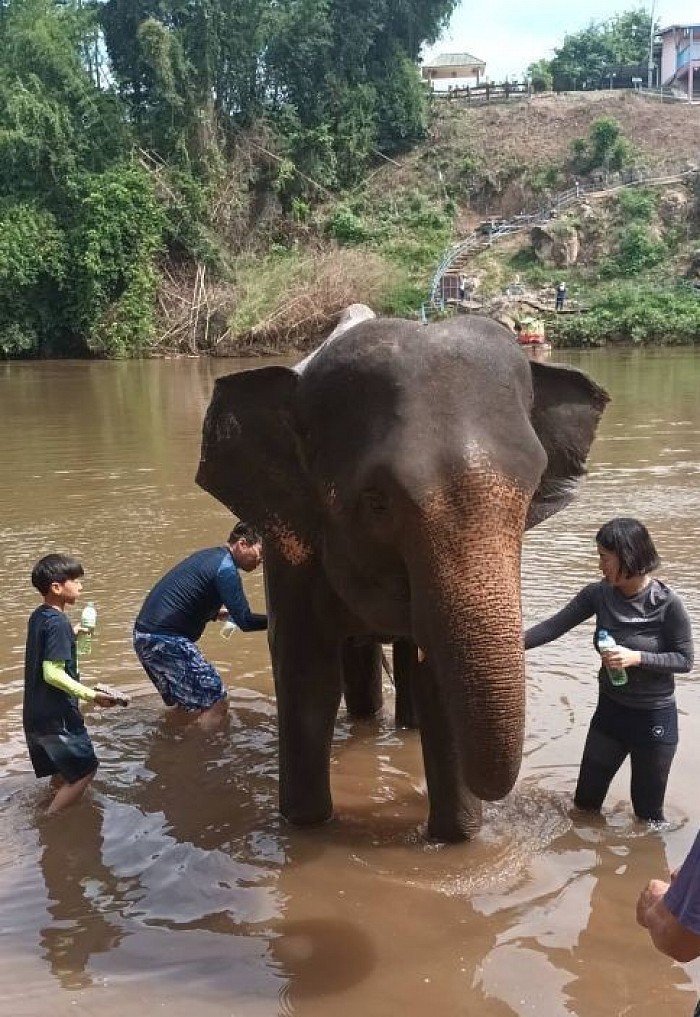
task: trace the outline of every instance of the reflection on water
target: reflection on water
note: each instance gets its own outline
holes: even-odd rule
[[[11,1015],[126,1014],[159,1008],[173,1017],[300,1015],[304,1017],[442,1013],[453,1015],[686,1015],[692,1012],[698,970],[678,967],[654,952],[633,918],[639,887],[684,857],[700,818],[694,784],[700,761],[700,710],[693,680],[680,680],[681,745],[668,788],[668,828],[648,831],[630,815],[627,768],[616,778],[602,819],[571,814],[570,798],[596,693],[590,626],[529,654],[529,711],[522,779],[507,800],[486,806],[484,832],[469,845],[442,847],[424,843],[425,791],[417,736],[393,730],[388,719],[353,725],[339,717],[332,768],[337,820],[318,830],[293,830],[277,816],[276,721],[265,636],[204,637],[204,650],[220,667],[232,691],[232,724],[214,736],[170,725],[130,650],[130,627],[147,588],[170,564],[197,548],[220,542],[229,530],[227,513],[194,486],[201,421],[215,376],[242,364],[185,362],[3,365],[0,369],[3,485],[0,491],[0,570],[7,607],[0,657],[0,811],[6,836],[0,842],[0,998]],[[606,517],[637,513],[648,523],[663,556],[662,576],[683,595],[694,620],[700,616],[700,493],[700,372],[694,351],[606,353],[568,355],[614,396],[592,458],[590,477],[578,503],[529,534],[524,549],[524,614],[528,623],[560,605],[596,572],[593,533]],[[37,601],[27,578],[36,558],[58,548],[80,555],[87,569],[85,594],[97,602],[100,623],[87,674],[133,692],[129,710],[89,713],[88,724],[102,762],[90,800],[53,821],[42,816],[46,793],[30,772],[21,732],[22,659],[26,619]],[[263,605],[262,579],[245,577],[254,608]]]
[[[38,823],[40,850],[39,862],[44,880],[48,905],[46,923],[39,933],[41,956],[48,964],[53,975],[64,988],[70,989],[93,985],[93,980],[86,970],[91,957],[116,949],[123,935],[117,922],[111,919],[118,882],[116,875],[103,861],[103,813],[97,801],[88,801],[84,808],[66,815],[66,823],[58,823],[42,816]]]

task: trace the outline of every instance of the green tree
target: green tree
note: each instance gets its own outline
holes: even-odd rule
[[[602,22],[591,22],[587,28],[566,36],[562,45],[555,49],[555,56],[550,60],[543,59],[530,66],[529,72],[534,81],[535,72],[540,76],[548,70],[552,76],[554,87],[559,89],[596,88],[605,84],[608,68],[623,64],[647,63],[651,20],[648,11],[640,7],[614,16]]]
[[[434,40],[455,6],[457,0],[238,0],[109,0],[99,9],[107,47],[122,99],[129,104],[142,144],[154,148],[162,159],[172,159],[177,144],[186,148],[194,165],[202,158],[195,145],[202,137],[202,123],[209,125],[209,136],[231,138],[237,130],[265,116],[278,132],[283,124],[291,125],[291,132],[279,135],[279,145],[297,169],[315,179],[344,184],[360,177],[376,145],[387,151],[399,151],[423,135],[427,102],[415,64],[423,42]],[[332,142],[326,171],[319,167],[329,134]],[[302,150],[317,139],[317,152]]]
[[[530,81],[535,92],[539,92],[551,90],[553,86],[553,76],[551,66],[551,61],[545,59],[541,59],[529,65],[526,72],[526,76]]]
[[[155,265],[164,234],[163,214],[155,199],[151,176],[131,160],[131,137],[124,116],[114,96],[97,88],[86,61],[86,46],[95,28],[80,8],[45,0],[11,0],[0,33],[0,348],[5,355],[21,354],[56,355],[92,350],[112,356],[140,350],[149,340],[153,321]]]
[[[377,88],[378,96],[378,143],[381,150],[389,155],[405,151],[424,137],[427,124],[427,91],[420,77],[415,62],[395,45],[387,60],[387,77],[382,86]]]
[[[619,171],[630,160],[631,146],[622,133],[622,127],[616,119],[611,117],[602,117],[592,123],[588,140],[578,138],[572,144],[572,152],[575,169],[579,172],[586,173],[594,169],[602,168],[606,171]]]

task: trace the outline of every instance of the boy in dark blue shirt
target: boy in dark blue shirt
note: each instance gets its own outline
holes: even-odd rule
[[[48,810],[50,815],[78,801],[94,777],[98,763],[78,705],[78,700],[88,700],[105,707],[114,705],[113,699],[81,684],[77,668],[75,632],[65,614],[65,606],[74,605],[82,589],[83,568],[78,560],[70,556],[51,554],[41,559],[34,567],[31,578],[32,584],[42,595],[43,603],[30,616],[26,641],[23,725],[32,764],[37,778],[51,776],[51,788],[55,793]]]
[[[146,673],[158,690],[164,702],[200,719],[202,726],[212,727],[221,722],[227,712],[227,696],[222,680],[215,667],[205,659],[196,645],[208,621],[230,618],[243,632],[267,629],[267,615],[252,613],[245,596],[238,570],[253,572],[263,560],[261,538],[249,524],[239,523],[229,535],[226,546],[206,549],[196,552],[170,570],[149,593],[136,620],[134,630],[134,649]]]

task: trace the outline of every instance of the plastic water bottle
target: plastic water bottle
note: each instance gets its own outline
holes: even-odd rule
[[[80,625],[81,630],[78,634],[77,641],[77,647],[78,653],[82,656],[87,656],[91,654],[92,637],[96,627],[97,618],[97,614],[94,602],[88,601],[81,614]]]
[[[222,638],[226,639],[230,638],[233,633],[238,629],[238,625],[229,618],[222,623],[221,629],[221,633]]]
[[[621,686],[626,684],[628,680],[627,671],[623,668],[607,667],[606,668],[611,684],[615,686]],[[617,645],[614,639],[607,630],[600,629],[598,633],[598,651],[602,652],[614,649]]]

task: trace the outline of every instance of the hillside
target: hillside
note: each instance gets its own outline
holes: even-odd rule
[[[540,197],[550,183],[564,188],[572,185],[575,175],[571,166],[572,145],[578,139],[587,137],[593,124],[602,117],[612,117],[622,125],[624,136],[632,146],[637,164],[660,169],[677,168],[681,162],[700,165],[700,106],[677,103],[663,103],[624,90],[547,95],[505,105],[477,108],[437,101],[429,138],[401,161],[401,168],[385,167],[374,186],[419,186],[435,193],[434,170],[441,169],[445,182],[454,185],[462,214],[475,211],[480,215],[514,215],[527,209],[522,202]],[[549,181],[541,182],[549,169]],[[470,190],[477,193],[469,203]],[[472,208],[463,208],[465,198]]]
[[[436,99],[428,138],[404,157],[382,161],[358,188],[286,222],[281,242],[275,241],[280,211],[268,206],[254,248],[232,263],[233,286],[226,288],[221,312],[228,325],[217,347],[218,353],[263,352],[312,346],[345,304],[355,300],[369,303],[381,313],[416,316],[427,296],[430,281],[444,250],[486,217],[506,217],[543,207],[578,178],[584,185],[616,179],[612,165],[587,170],[582,162],[596,124],[612,120],[620,132],[615,156],[627,170],[667,172],[700,166],[700,106],[665,104],[626,91],[550,95],[504,105],[469,109]],[[665,292],[688,274],[698,234],[695,191],[692,183],[676,189],[668,202],[658,190],[635,204],[614,195],[607,201],[582,202],[552,227],[562,242],[536,252],[527,232],[475,259],[472,283],[489,311],[490,300],[502,316],[502,303],[496,298],[514,282],[523,283],[543,300],[560,276],[568,283],[574,302],[591,307],[613,287],[618,296],[633,279]],[[572,323],[560,326],[561,341],[586,342],[586,323],[578,321],[576,337],[563,335]],[[558,248],[566,250],[567,231],[578,254],[572,261],[557,255]]]

